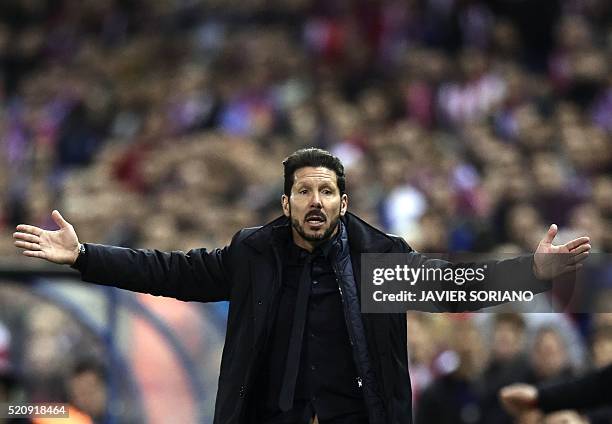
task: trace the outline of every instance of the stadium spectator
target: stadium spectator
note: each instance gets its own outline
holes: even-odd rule
[[[528,375],[529,366],[527,358],[524,354],[526,341],[525,337],[526,323],[520,314],[510,313],[502,313],[495,316],[493,326],[493,339],[488,364],[481,377],[483,398],[482,403],[482,423],[513,423],[512,418],[504,411],[499,403],[497,394],[501,388],[515,382],[525,381]]]
[[[535,237],[553,217],[566,221],[569,227],[558,235],[567,239],[589,232],[595,252],[612,252],[612,148],[612,73],[610,67],[612,4],[609,0],[496,1],[310,1],[254,2],[107,0],[91,1],[0,1],[0,235],[7,241],[15,224],[26,221],[47,228],[54,225],[47,213],[52,208],[64,209],[84,239],[131,247],[153,246],[170,250],[228,243],[235,228],[251,226],[275,217],[281,183],[275,164],[297,148],[308,145],[324,146],[342,158],[347,168],[352,209],[371,222],[408,239],[420,251],[474,250],[516,254],[534,249]],[[30,345],[50,348],[40,354],[24,348],[24,361],[50,360],[58,351],[51,332],[29,330],[37,319],[34,312],[23,319]],[[19,260],[9,243],[0,243],[0,258]],[[585,343],[574,336],[570,350],[585,349]],[[26,336],[11,319],[16,341]],[[586,369],[584,358],[572,355],[572,361]],[[601,298],[599,311],[610,311],[610,304]],[[572,321],[565,316],[564,337]],[[556,200],[543,206],[542,196]]]
[[[441,367],[444,371],[444,375],[433,381],[431,385],[423,391],[418,404],[415,418],[416,424],[434,423],[477,423],[482,422],[482,399],[477,380],[481,372],[484,361],[483,341],[477,327],[469,320],[453,322],[450,335],[451,339],[449,349],[438,358]]]
[[[75,365],[67,383],[70,403],[81,412],[89,416],[93,423],[104,423],[108,421],[107,412],[107,377],[105,369],[97,361],[91,360],[81,360]]]

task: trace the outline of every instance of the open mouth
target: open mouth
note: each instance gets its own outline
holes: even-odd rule
[[[326,220],[325,216],[319,213],[312,213],[307,216],[305,220],[311,227],[321,227],[326,221]]]

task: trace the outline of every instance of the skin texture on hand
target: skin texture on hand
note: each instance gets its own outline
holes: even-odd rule
[[[538,392],[536,387],[528,384],[513,384],[503,388],[500,392],[500,399],[503,407],[512,415],[517,416],[536,408],[538,397]]]
[[[546,234],[540,242],[535,252],[533,269],[536,277],[543,280],[549,280],[568,272],[575,271],[582,267],[582,263],[589,255],[591,248],[589,237],[580,237],[570,241],[562,245],[553,245],[552,243],[558,231],[557,224],[551,225]]]
[[[572,410],[566,410],[553,413],[546,416],[544,420],[544,424],[588,424],[588,420],[577,412]]]
[[[14,242],[15,246],[24,250],[22,253],[26,256],[40,258],[55,263],[73,265],[78,257],[79,243],[77,235],[72,225],[65,221],[57,209],[52,212],[52,218],[59,228],[58,230],[47,230],[34,226],[21,224],[16,227],[17,232],[13,233]]]

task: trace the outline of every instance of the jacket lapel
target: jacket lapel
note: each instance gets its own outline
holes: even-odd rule
[[[347,227],[355,282],[361,301],[361,253],[386,253],[394,251],[394,243],[390,237],[381,231],[371,226],[353,214],[347,213],[344,219]],[[386,360],[389,350],[389,342],[391,337],[387,314],[361,314],[369,349],[375,359],[372,364],[380,382],[383,393],[390,388],[385,386],[383,376],[382,362]]]
[[[367,223],[352,213],[348,213],[342,218],[346,226],[349,239],[351,254],[372,253],[385,253],[391,251],[394,246],[392,239],[385,233]]]

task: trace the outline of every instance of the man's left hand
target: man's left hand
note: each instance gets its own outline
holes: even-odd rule
[[[536,277],[542,280],[550,280],[562,274],[579,269],[583,265],[580,263],[587,258],[591,249],[590,241],[589,237],[580,237],[570,241],[562,245],[553,245],[552,243],[558,231],[557,224],[552,224],[548,230],[547,234],[541,240],[535,252],[533,269]]]

